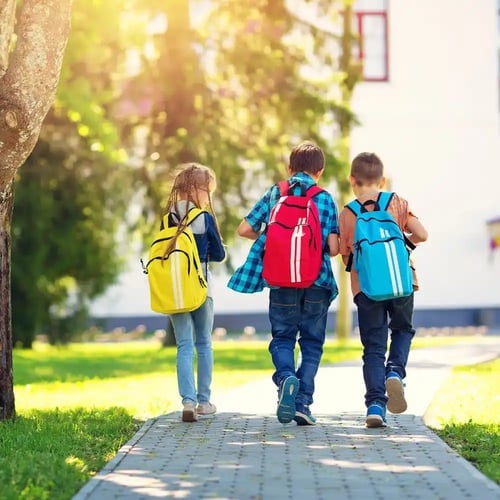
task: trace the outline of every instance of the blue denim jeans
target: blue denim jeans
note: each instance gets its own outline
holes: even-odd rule
[[[271,289],[269,298],[270,302],[269,313],[272,337],[269,347],[275,369],[272,378],[277,387],[284,378],[293,375],[297,376],[300,382],[299,390],[295,402],[308,406],[313,402],[314,386],[314,381],[322,355],[325,338],[327,317],[331,294],[328,289],[313,286],[305,289],[283,288]],[[301,354],[299,366],[295,369],[295,348],[297,341],[297,336]]]
[[[205,403],[210,401],[213,364],[212,339],[212,333],[214,316],[213,311],[213,300],[208,296],[203,305],[193,312],[174,314],[170,316],[174,331],[177,347],[177,357],[176,361],[177,377],[179,393],[182,399],[182,403]],[[197,383],[195,386],[194,367],[195,348],[197,356]]]
[[[402,378],[406,378],[406,369],[411,343],[415,333],[412,324],[413,316],[414,298],[413,293],[409,296],[385,301],[373,301],[362,293],[358,293],[354,300],[357,306],[360,336],[363,347],[363,375],[366,389],[365,398],[366,407],[376,401],[387,403],[385,384],[386,374],[390,371],[397,372]],[[391,332],[389,349],[387,349],[389,328]]]

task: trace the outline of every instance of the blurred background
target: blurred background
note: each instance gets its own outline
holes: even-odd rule
[[[225,287],[231,271],[242,263],[250,244],[237,239],[235,229],[254,202],[272,183],[284,177],[290,148],[308,138],[323,146],[328,162],[321,185],[332,192],[340,209],[352,197],[347,182],[350,159],[361,151],[375,151],[383,160],[391,189],[408,199],[413,210],[429,230],[429,240],[414,252],[421,289],[416,295],[416,322],[424,326],[482,326],[500,330],[500,120],[499,92],[500,0],[396,0],[105,0],[73,0],[72,28],[56,100],[46,119],[37,146],[18,174],[12,229],[12,294],[14,342],[28,348],[37,334],[48,334],[52,342],[65,342],[84,325],[95,324],[105,328],[161,328],[167,320],[150,312],[148,284],[140,264],[155,231],[168,193],[171,171],[181,162],[198,161],[214,168],[219,182],[214,205],[230,257],[225,265],[214,266],[216,327],[229,329],[252,325],[266,329],[268,292],[244,296]],[[330,326],[334,332],[353,330],[352,299],[344,270],[334,258],[334,271],[342,292],[332,305]]]

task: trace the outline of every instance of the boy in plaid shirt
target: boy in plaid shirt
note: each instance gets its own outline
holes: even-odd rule
[[[316,281],[308,288],[271,287],[269,298],[269,315],[272,337],[269,347],[275,369],[272,379],[278,389],[277,419],[283,424],[296,420],[298,425],[313,425],[316,421],[308,407],[313,403],[314,381],[322,355],[326,332],[327,315],[330,304],[339,293],[332,270],[330,257],[339,254],[337,210],[331,194],[324,190],[313,197],[318,210],[322,231],[323,255],[321,269]],[[239,225],[238,235],[255,241],[244,264],[231,277],[228,286],[234,290],[244,293],[260,291],[267,285],[262,276],[262,258],[265,242],[265,228],[269,220],[271,210],[280,197],[279,188],[274,184],[259,200]],[[307,141],[295,147],[291,152],[288,170],[290,186],[296,186],[294,194],[315,185],[324,172],[325,162],[323,151],[315,144]],[[295,369],[294,353],[298,335],[301,357],[300,365]]]

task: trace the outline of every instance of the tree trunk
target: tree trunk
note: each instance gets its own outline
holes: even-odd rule
[[[14,199],[14,180],[16,172],[32,151],[38,139],[43,121],[54,99],[61,69],[63,56],[69,34],[72,0],[23,0],[17,20],[15,14],[16,0],[0,0],[0,208],[0,298],[1,302],[0,319],[0,420],[13,418],[15,414],[12,365],[12,331],[10,274],[11,224]],[[14,23],[17,24],[15,50],[10,51]]]
[[[345,75],[340,85],[342,103],[346,108],[350,108],[354,87],[361,77],[361,70],[360,63],[353,58],[353,44],[356,38],[352,31],[352,25],[353,13],[351,0],[344,0],[343,19],[343,30],[341,40],[341,47],[340,70]],[[351,306],[352,302],[350,290],[350,279],[341,262],[341,268],[339,274],[339,305],[337,313],[336,330],[338,339],[343,340],[347,339],[352,332],[352,313]],[[350,137],[352,129],[352,117],[345,113],[340,113],[338,120],[340,134],[339,149],[341,162],[346,166],[346,174],[348,176],[350,159]],[[352,194],[350,186],[347,182],[344,189],[340,191],[340,207],[345,206]]]
[[[12,356],[11,302],[10,285],[10,257],[11,243],[10,226],[12,214],[14,194],[13,191],[13,182],[0,194],[0,309],[0,420],[11,419],[15,416],[15,403],[13,387]]]
[[[340,340],[347,340],[352,332],[352,298],[350,288],[350,275],[344,270],[345,266],[342,260],[341,256],[338,256],[339,262],[338,285],[339,292],[338,301],[338,307],[336,317],[336,326],[337,338]],[[349,201],[349,197],[341,193],[339,206],[342,207]]]

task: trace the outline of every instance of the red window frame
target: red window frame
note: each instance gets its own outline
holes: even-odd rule
[[[359,38],[359,57],[361,61],[363,61],[365,52],[364,43],[364,22],[365,18],[372,18],[374,17],[381,18],[383,22],[383,44],[384,48],[383,61],[384,68],[381,77],[368,77],[363,73],[363,81],[372,82],[385,82],[389,81],[389,47],[388,24],[388,19],[387,10],[380,10],[378,11],[355,11],[357,31]]]

